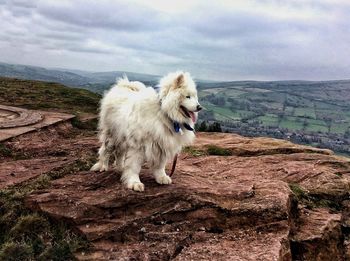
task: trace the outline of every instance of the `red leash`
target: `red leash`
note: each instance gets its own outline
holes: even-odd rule
[[[172,166],[171,171],[169,175],[171,177],[175,171],[177,160],[178,155],[177,153],[174,157]]]

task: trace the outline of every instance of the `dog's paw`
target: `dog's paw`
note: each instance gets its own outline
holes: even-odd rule
[[[104,171],[108,171],[108,166],[102,165],[98,162],[92,166],[90,170],[93,171],[98,171],[102,172]]]
[[[156,177],[156,182],[160,184],[170,184],[172,183],[172,179],[168,176],[167,175],[163,175],[159,177]]]
[[[99,171],[101,172],[108,171],[108,166],[103,165],[100,169]]]
[[[97,161],[97,163],[93,165],[90,169],[92,171],[99,171],[100,169],[100,165]]]
[[[132,189],[132,190],[141,192],[144,191],[144,184],[140,182],[133,182],[135,183],[131,183],[127,185],[127,188]]]

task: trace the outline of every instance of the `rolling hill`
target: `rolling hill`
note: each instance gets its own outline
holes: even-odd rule
[[[332,149],[338,152],[350,155],[350,80],[324,81],[242,81],[220,82],[197,80],[200,100],[205,109],[200,116],[200,120],[205,122],[201,129],[205,131],[205,126],[214,122],[218,122],[224,131],[238,133],[247,136],[266,136],[290,140],[294,142]],[[90,72],[77,70],[55,69],[47,69],[38,67],[19,65],[12,65],[0,63],[0,76],[22,78],[61,83],[73,87],[77,87],[89,90],[96,93],[101,94],[115,82],[115,78],[120,77],[125,73],[120,71],[104,72]],[[129,79],[142,81],[147,85],[155,86],[160,76],[126,72]],[[30,84],[25,88],[30,88]]]
[[[127,74],[128,78],[132,80],[137,80],[149,82],[157,82],[160,76],[121,71],[99,72],[91,72],[78,70],[60,69],[61,68],[54,69],[50,69],[34,66],[0,63],[0,76],[4,77],[8,77],[31,80],[36,80],[61,83],[69,86],[76,87],[82,87],[91,85],[95,85],[108,86],[115,82],[115,78],[121,77],[125,74]]]

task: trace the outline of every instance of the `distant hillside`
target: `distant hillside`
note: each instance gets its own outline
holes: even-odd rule
[[[130,80],[136,80],[155,83],[159,80],[159,76],[129,72],[116,71],[106,72],[91,72],[78,70],[58,69],[49,69],[40,67],[23,65],[19,65],[0,63],[0,76],[17,78],[31,80],[38,80],[43,81],[56,82],[75,87],[83,87],[89,89],[88,86],[95,86],[95,89],[105,89],[113,83],[114,83],[116,79],[126,74]]]
[[[121,77],[125,74],[131,80],[141,81],[147,85],[154,86],[158,83],[161,76],[131,72],[121,71],[97,72],[92,72],[80,70],[57,68],[51,69],[34,66],[10,64],[0,62],[0,77],[8,77],[31,80],[35,80],[53,82],[61,83],[73,87],[78,87],[90,90],[101,94],[115,82],[117,78]],[[201,86],[210,87],[212,83],[214,87],[217,83],[213,81],[197,79],[196,82]]]
[[[90,83],[89,82],[89,78],[67,71],[53,70],[32,66],[18,65],[14,65],[10,64],[0,63],[0,76],[5,77],[10,77],[23,79],[30,80],[38,80],[43,81],[56,82],[72,86],[78,86]]]
[[[208,124],[215,122],[221,123],[222,130],[248,136],[266,136],[291,140],[296,143],[307,144],[333,150],[350,155],[350,80],[324,81],[242,81],[220,82],[197,80],[200,101],[205,108],[200,114],[200,121],[204,121]],[[31,66],[0,64],[0,75],[29,79],[59,82],[74,87],[84,88],[100,95],[113,84],[116,78],[123,76],[124,72],[117,71],[111,72],[90,72],[78,70],[54,69],[54,70]],[[155,86],[159,80],[159,76],[127,72],[128,79],[141,81],[148,85]],[[45,107],[46,102],[48,107],[53,107],[47,98],[36,100],[34,96],[30,104],[24,106]],[[4,99],[5,91],[0,100],[21,103],[21,96],[8,94]],[[77,101],[74,93],[71,102],[72,109],[82,103],[84,99]],[[64,105],[68,100],[63,100],[54,106],[68,110],[69,106]],[[27,92],[28,97],[36,95],[30,93],[28,88],[32,88],[32,84],[23,83]],[[45,85],[48,93],[53,83],[36,83],[41,86]],[[97,106],[98,99],[92,103]],[[66,93],[65,99],[71,99]],[[62,92],[70,93],[71,89]]]
[[[0,104],[22,107],[30,109],[35,109],[52,110],[80,115],[85,113],[96,114],[101,95],[82,89],[74,88],[70,88],[58,83],[27,80],[0,77]]]

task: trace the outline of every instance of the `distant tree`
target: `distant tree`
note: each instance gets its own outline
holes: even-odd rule
[[[206,122],[204,121],[203,121],[198,125],[196,126],[199,126],[195,129],[198,131],[202,131],[203,132],[207,131],[208,127]]]
[[[328,129],[328,133],[331,133],[332,119],[328,117],[324,117],[324,120]]]
[[[345,131],[344,136],[345,139],[350,139],[350,128],[349,128]]]
[[[213,123],[209,125],[207,131],[210,132],[222,132],[221,126],[219,122],[213,122]]]
[[[301,129],[306,130],[307,126],[308,128],[309,122],[305,119],[304,118],[303,124],[303,128]]]

